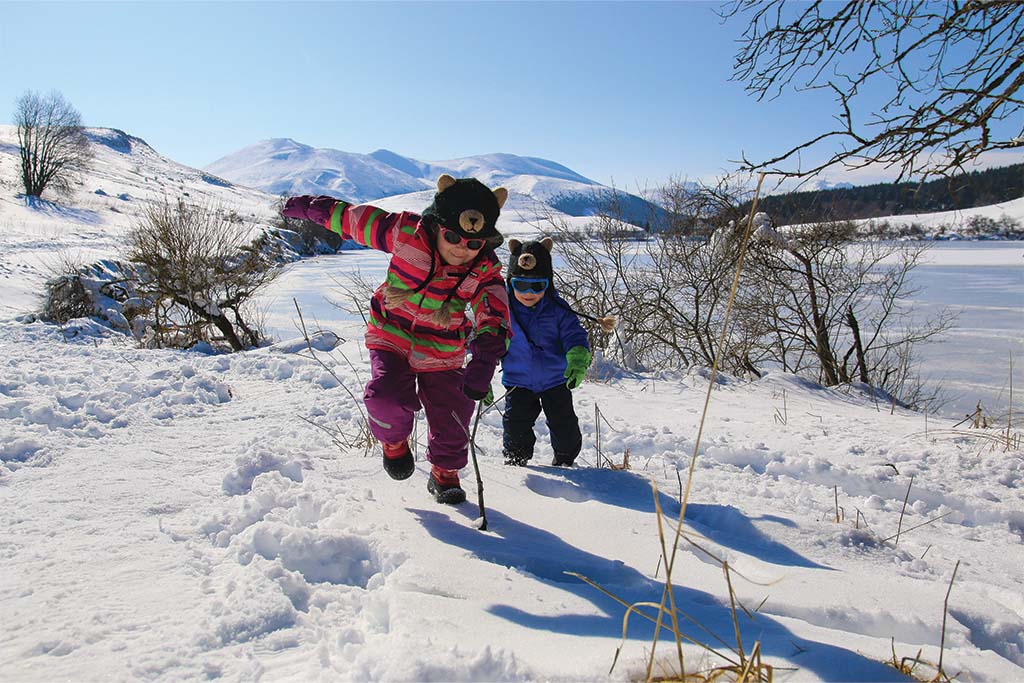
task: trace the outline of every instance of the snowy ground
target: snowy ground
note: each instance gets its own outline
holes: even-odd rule
[[[216,356],[138,350],[121,341],[48,326],[1,322],[0,439],[0,549],[4,562],[0,600],[7,636],[0,644],[2,680],[231,678],[397,680],[626,679],[641,667],[653,630],[634,616],[617,668],[607,674],[621,636],[623,607],[565,572],[580,572],[628,601],[659,601],[664,576],[650,481],[657,482],[668,525],[678,516],[679,469],[685,478],[707,385],[701,374],[667,378],[635,377],[587,383],[576,393],[586,444],[581,469],[508,468],[499,463],[500,415],[485,415],[477,435],[490,529],[476,530],[476,496],[455,509],[436,505],[426,492],[424,464],[411,481],[393,482],[382,473],[376,453],[336,446],[323,428],[357,431],[360,405],[348,395],[368,375],[358,324],[336,330],[348,340],[323,358],[345,385],[293,343],[243,354]],[[736,594],[754,617],[739,616],[747,649],[758,639],[781,680],[902,680],[883,660],[916,654],[937,662],[943,599],[956,561],[962,562],[951,594],[944,660],[948,672],[965,671],[963,680],[1012,680],[1024,678],[1022,459],[941,421],[880,406],[862,395],[833,392],[779,374],[754,384],[729,382],[714,390],[687,514],[686,536],[733,568]],[[684,542],[674,573],[679,607],[727,643],[735,644],[722,569],[709,555]],[[600,442],[605,455],[618,463],[629,451],[630,471],[595,469],[595,405],[602,415]],[[722,665],[688,647],[693,667]],[[895,534],[913,476],[899,545],[883,540]],[[727,652],[695,626],[686,633]],[[538,460],[550,455],[543,426]],[[463,474],[472,493],[472,467]]]
[[[455,508],[439,506],[426,494],[426,463],[405,483],[385,477],[376,451],[332,441],[357,434],[362,420],[358,397],[369,372],[359,323],[338,314],[305,315],[310,327],[330,329],[345,340],[335,350],[321,337],[316,361],[292,333],[275,347],[223,356],[146,350],[83,319],[61,328],[23,320],[44,261],[61,249],[91,249],[109,256],[128,223],[120,208],[141,203],[115,198],[128,188],[111,175],[93,209],[26,208],[5,185],[0,196],[0,469],[0,681],[184,679],[347,680],[627,680],[642,675],[654,628],[634,614],[614,669],[626,608],[568,572],[582,574],[628,603],[661,600],[664,579],[652,482],[672,534],[709,384],[705,372],[673,376],[625,376],[602,369],[574,394],[585,436],[581,467],[565,471],[542,466],[551,449],[542,423],[536,467],[509,468],[500,464],[500,414],[485,414],[476,436],[489,525],[481,532],[473,467],[462,472],[471,501]],[[957,561],[946,624],[943,667],[963,681],[1024,681],[1024,452],[995,445],[996,430],[952,429],[955,422],[892,409],[855,390],[834,391],[777,373],[752,384],[727,379],[712,392],[673,580],[686,634],[731,658],[736,641],[722,561],[729,562],[745,652],[759,642],[779,681],[906,680],[885,661],[917,655],[938,662],[946,594]],[[274,296],[286,304],[295,296],[308,314],[320,302],[328,264],[316,262],[279,280]],[[704,670],[727,663],[688,643],[687,669]],[[614,463],[629,455],[630,470],[596,469],[597,444]],[[670,667],[674,648],[664,633],[657,650],[659,666]],[[288,306],[277,306],[273,325],[288,332]],[[372,255],[344,256],[373,269]],[[0,172],[11,155],[0,148]]]

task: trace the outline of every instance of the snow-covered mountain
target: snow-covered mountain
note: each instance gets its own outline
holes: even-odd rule
[[[842,181],[838,182],[834,182],[825,178],[820,178],[813,181],[807,189],[812,190],[823,190],[848,189],[855,187],[852,183]]]
[[[498,153],[449,160],[424,162],[381,149],[366,155],[331,149],[314,148],[286,138],[276,138],[259,142],[220,159],[206,167],[207,171],[236,183],[259,189],[274,195],[311,194],[326,194],[358,202],[376,201],[391,196],[432,190],[439,175],[445,172],[457,177],[475,177],[491,187],[504,186],[513,194],[519,194],[571,216],[593,216],[614,190],[583,176],[560,164],[540,158]],[[642,225],[661,210],[638,196],[615,190],[627,221]]]

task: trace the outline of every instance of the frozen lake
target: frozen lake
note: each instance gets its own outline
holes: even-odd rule
[[[927,315],[947,305],[960,313],[958,323],[941,342],[921,346],[918,353],[922,377],[941,384],[955,398],[943,412],[952,415],[962,415],[972,412],[980,400],[986,413],[1004,415],[1009,407],[1010,357],[1014,359],[1013,378],[1015,413],[1024,409],[1024,242],[940,242],[928,253],[928,262],[914,270],[913,280],[922,289],[915,298],[915,311]]]
[[[1009,407],[1010,354],[1014,359],[1014,412],[1024,412],[1024,242],[937,242],[927,255],[927,262],[914,270],[914,282],[922,288],[914,300],[915,311],[925,316],[947,305],[959,313],[958,325],[942,341],[918,347],[921,376],[929,383],[939,383],[952,399],[941,412],[953,416],[962,416],[973,411],[979,400],[987,414],[1004,415]],[[387,256],[376,252],[362,251],[305,260],[292,266],[274,285],[271,295],[265,298],[268,332],[279,339],[298,336],[293,296],[299,302],[308,325],[317,320],[324,327],[360,319],[329,304],[327,300],[344,298],[337,281],[347,272],[359,271],[375,284],[382,280]]]

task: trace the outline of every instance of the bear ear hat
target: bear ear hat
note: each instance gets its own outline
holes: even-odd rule
[[[544,237],[540,242],[546,249],[550,253],[553,248],[553,239],[550,237]]]
[[[508,190],[502,186],[497,188],[492,191],[497,201],[499,209],[503,207],[508,197]]]
[[[438,177],[437,184],[437,192],[439,193],[443,192],[447,189],[452,186],[456,183],[456,179],[448,174],[443,174]]]
[[[508,246],[510,253],[514,255],[520,251],[522,247],[522,243],[517,239],[511,237],[508,241]]]
[[[438,177],[437,184],[437,192],[441,193],[456,183],[456,179],[452,176],[448,174],[442,174]],[[503,207],[508,197],[508,190],[502,186],[491,191],[495,197],[499,210]]]

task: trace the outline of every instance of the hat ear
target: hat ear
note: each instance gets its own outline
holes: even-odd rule
[[[437,184],[437,192],[440,193],[452,186],[456,183],[456,179],[448,174],[443,174],[438,177]]]
[[[510,253],[515,254],[519,252],[522,248],[522,244],[519,240],[511,237],[508,241],[508,246]]]
[[[550,237],[544,237],[539,243],[544,246],[548,252],[551,252],[553,248],[553,239]]]
[[[503,207],[508,197],[508,191],[505,187],[500,187],[493,190],[493,194],[494,194],[498,204],[499,209]]]

